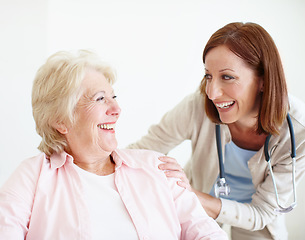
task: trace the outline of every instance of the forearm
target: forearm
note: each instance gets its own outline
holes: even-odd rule
[[[193,191],[197,196],[201,204],[209,216],[215,219],[217,218],[221,210],[222,204],[220,199],[213,197],[210,195],[193,189]]]
[[[172,134],[167,132],[162,128],[162,122],[157,125],[155,125],[151,126],[147,134],[144,136],[139,140],[138,141],[127,146],[127,148],[140,149],[147,149],[156,151],[161,153],[166,154],[179,143],[175,143],[175,140],[169,137],[168,135]]]
[[[128,148],[138,148],[149,149],[154,150],[166,154],[175,147],[185,140],[190,139],[194,131],[194,126],[198,125],[197,120],[197,114],[194,116],[198,109],[202,109],[202,105],[198,106],[198,101],[201,105],[201,101],[197,99],[198,97],[198,93],[192,94],[186,97],[178,104],[164,115],[158,124],[153,125],[149,128],[148,133],[144,136],[138,141],[134,143],[129,145]]]

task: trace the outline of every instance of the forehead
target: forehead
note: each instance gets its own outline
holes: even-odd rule
[[[86,72],[85,76],[81,85],[81,87],[85,93],[93,93],[96,91],[112,91],[112,87],[111,85],[104,75],[104,74],[98,71],[91,69]]]
[[[245,61],[230,50],[227,46],[223,45],[214,48],[210,50],[207,54],[205,58],[205,65],[207,69],[215,67],[224,68],[234,68],[232,69],[239,68],[249,68],[249,67]]]

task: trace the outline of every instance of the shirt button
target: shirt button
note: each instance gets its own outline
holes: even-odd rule
[[[237,215],[236,217],[237,221],[239,218]]]

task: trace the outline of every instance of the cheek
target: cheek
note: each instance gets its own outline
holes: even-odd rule
[[[204,89],[205,87],[205,92],[208,97],[209,95],[210,84],[207,82],[206,81],[205,85]]]
[[[100,118],[101,112],[98,108],[97,104],[96,104],[90,103],[92,104],[89,104],[83,109],[82,116],[84,122],[87,122],[87,124],[96,125],[96,121]]]

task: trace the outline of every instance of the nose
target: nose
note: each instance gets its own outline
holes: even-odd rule
[[[216,79],[211,79],[213,80],[208,80],[206,84],[206,93],[209,99],[213,101],[214,100],[220,97],[223,93],[221,82]]]
[[[119,105],[115,99],[112,99],[108,101],[108,106],[109,106],[106,112],[106,114],[110,116],[114,116],[119,117],[121,112],[121,107],[120,109]]]

